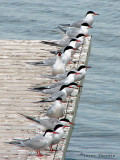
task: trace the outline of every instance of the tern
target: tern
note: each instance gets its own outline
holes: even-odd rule
[[[65,47],[65,48],[62,54],[62,60],[64,64],[68,64],[69,63],[71,59],[73,54],[74,54],[77,49],[70,46],[69,46]]]
[[[68,37],[67,37],[63,38],[63,39],[52,42],[48,41],[41,41],[41,43],[48,44],[54,46],[63,47],[70,46],[75,47],[76,43],[79,42],[78,39],[72,39]]]
[[[81,69],[85,67],[90,68],[92,67],[88,67],[82,64],[82,65],[79,66],[77,70],[71,70],[67,72],[66,72],[63,74],[59,74],[55,76],[49,75],[42,75],[41,73],[41,76],[46,77],[51,79],[60,80],[65,79],[67,77],[68,73],[70,73],[72,71],[76,71],[76,72],[81,70]],[[38,90],[42,89],[40,88],[42,87],[36,87],[33,89]],[[47,88],[46,87],[46,89],[47,89]]]
[[[44,156],[42,155],[41,155],[40,150],[42,150],[51,145],[52,143],[53,138],[53,134],[58,134],[58,133],[50,129],[46,130],[46,132],[42,135],[38,134],[40,135],[36,135],[32,138],[24,139],[12,139],[15,140],[7,143],[12,144],[14,144],[18,146],[28,148],[26,149],[31,149],[36,151],[39,157],[40,156]]]
[[[47,102],[52,102],[56,101],[57,98],[60,97],[62,98],[62,101],[65,101],[67,96],[66,88],[70,86],[68,85],[62,85],[59,91],[54,93],[55,94],[52,94],[49,98],[39,101],[33,103]]]
[[[60,26],[57,27],[65,34],[69,37],[71,38],[75,38],[77,35],[81,33],[81,34],[88,35],[88,28],[92,28],[91,25],[90,27],[88,23],[82,23],[80,28],[73,28],[66,30],[64,29]]]
[[[87,35],[82,34],[78,34],[76,37],[76,38],[70,40],[74,42],[75,41],[77,42],[72,44],[74,45],[71,45],[73,47],[77,49],[79,49],[80,46],[84,44],[84,37],[87,37]],[[56,54],[60,51],[61,52],[65,49],[62,49],[64,48],[60,49],[56,51],[50,51],[50,53],[55,54]],[[68,39],[70,39],[69,37]],[[68,45],[70,46],[70,44]]]
[[[66,78],[62,80],[57,82],[58,83],[54,83],[50,85],[45,87],[46,88],[53,88],[59,86],[63,84],[66,85],[64,84],[69,84],[73,82],[79,81],[83,79],[85,75],[86,74],[85,69],[81,69],[81,73],[80,71],[69,71]],[[42,89],[44,89],[43,87]]]
[[[52,67],[52,75],[56,76],[56,75],[65,73],[66,68],[64,63],[63,62],[61,55],[61,52],[58,52],[57,58],[55,62]]]
[[[76,51],[76,48],[75,48],[71,46],[66,46],[68,47],[65,47],[61,56],[62,58],[63,63],[66,64],[70,61],[72,54],[72,53]],[[52,66],[55,62],[57,58],[57,54],[56,56],[45,60],[39,62],[35,62],[31,64],[42,66]]]
[[[68,95],[67,93],[67,89],[71,87],[72,86],[74,85],[70,83],[69,84],[65,84],[60,87],[59,91],[58,91],[54,93],[49,97],[46,99],[39,101],[33,103],[47,102],[52,102],[57,101],[55,100],[59,97],[62,98],[62,101],[65,101]],[[76,87],[73,87],[72,92],[73,90],[73,89]]]
[[[47,131],[45,130],[50,129],[54,130],[54,129],[57,124],[68,125],[74,125],[74,123],[70,122],[67,118],[63,118],[59,120],[60,119],[54,118],[40,118],[42,119],[32,117],[27,115],[25,115],[21,113],[18,113],[21,115],[35,123],[36,123],[38,128],[42,131]]]
[[[50,151],[55,151],[57,150],[53,150],[52,147],[53,145],[57,144],[61,141],[64,136],[64,128],[66,127],[70,127],[66,125],[64,126],[61,124],[57,124],[54,129],[55,133],[56,132],[60,134],[53,135],[53,137],[52,142],[50,147]]]
[[[54,83],[48,86],[51,88],[53,88],[63,84],[66,85],[70,84],[70,83],[74,82],[74,78],[77,73],[78,75],[77,71],[72,71],[68,72],[68,73],[66,78],[62,80],[57,82],[58,83]]]
[[[51,85],[45,86],[36,87],[32,90],[36,90],[40,91],[48,89],[52,89],[56,87],[61,86],[63,83],[63,85],[66,84],[71,84],[73,82],[82,80],[85,76],[86,72],[87,67],[88,68],[92,68],[91,67],[83,65],[81,65],[77,70],[76,72],[76,70],[72,70],[64,74],[53,77],[51,77],[57,79],[58,77],[59,81],[61,79],[61,81],[56,82],[58,83],[49,84]],[[47,91],[43,91],[44,94],[46,92],[47,94]]]
[[[36,90],[43,93],[48,94],[52,94],[58,91],[59,91],[59,90],[61,86],[56,86],[58,87],[51,88],[49,89],[39,90],[39,88],[35,88],[32,90]],[[72,92],[76,85],[76,87],[81,87],[81,86],[74,82],[73,82],[68,85],[70,86],[66,88],[67,94],[67,96],[70,96]]]
[[[73,27],[80,28],[81,24],[84,23],[88,23],[90,27],[91,25],[92,27],[93,21],[93,16],[96,15],[100,15],[92,11],[88,11],[86,14],[86,16],[82,19],[78,21],[74,22],[71,24],[61,24],[62,26]]]
[[[57,118],[58,119],[64,116],[65,108],[65,107],[62,102],[62,98],[60,97],[58,97],[55,101],[53,105],[49,107],[45,115],[46,116],[50,118]]]

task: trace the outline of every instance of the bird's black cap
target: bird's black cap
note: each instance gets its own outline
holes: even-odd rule
[[[79,71],[84,68],[86,68],[86,66],[84,65],[82,65],[76,70]]]
[[[83,34],[81,33],[76,36],[76,38],[78,38],[86,35]]]
[[[78,84],[74,82],[73,82],[69,84],[69,86],[73,85],[77,86]]]
[[[71,74],[77,73],[74,71],[69,71],[67,75],[67,77]]]
[[[53,130],[49,129],[47,129],[43,135],[44,136],[45,136],[47,132],[55,132]]]
[[[68,87],[68,85],[62,85],[60,89],[58,90],[60,91],[64,89],[66,87]]]
[[[55,100],[59,100],[62,101],[62,99],[63,98],[59,97]]]
[[[88,11],[86,14],[86,15],[89,14],[94,14],[94,12],[92,11]]]
[[[63,119],[60,119],[60,121],[71,122],[67,119],[65,118],[61,118]]]
[[[89,24],[87,23],[83,23],[80,25],[89,27]]]
[[[66,48],[65,46],[64,53],[66,50],[73,49],[73,47],[71,46],[67,46]]]
[[[61,127],[63,127],[63,125],[61,124],[57,124],[54,129],[54,131]]]
[[[70,42],[72,41],[76,41],[75,37],[74,39],[71,39]]]

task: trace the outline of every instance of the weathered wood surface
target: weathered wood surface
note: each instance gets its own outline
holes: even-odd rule
[[[0,94],[0,136],[0,160],[4,159],[17,160],[17,159],[24,160],[35,160],[39,159],[52,160],[52,159],[57,160],[63,158],[63,151],[65,151],[66,139],[60,142],[60,144],[55,146],[58,150],[57,152],[43,151],[41,152],[46,155],[42,158],[35,156],[35,152],[31,152],[22,148],[16,147],[16,146],[5,143],[10,141],[14,138],[27,138],[32,137],[38,132],[39,132],[36,128],[31,126],[31,122],[18,114],[22,113],[36,117],[42,117],[46,111],[50,104],[46,103],[38,104],[32,103],[42,99],[46,97],[47,95],[38,92],[34,92],[28,88],[38,85],[36,84],[45,85],[55,81],[47,78],[43,78],[40,74],[51,74],[51,67],[47,66],[38,66],[29,64],[29,62],[37,62],[50,57],[55,56],[51,54],[50,55],[49,50],[55,50],[58,48],[40,43],[40,40],[0,40],[0,89],[1,87]],[[70,70],[70,68],[78,68],[79,64],[86,63],[86,60],[89,46],[91,37],[85,38],[85,45],[81,48],[83,52],[79,52],[74,55],[73,60],[77,60],[77,62],[74,62],[67,66],[67,69]],[[71,121],[74,114],[74,108],[76,101],[76,96],[71,96],[73,97],[68,98],[68,103],[66,104],[67,112],[67,116]],[[69,129],[67,129],[65,133],[67,137]],[[72,94],[76,93],[79,91],[77,90]],[[70,100],[73,103],[69,103]],[[30,153],[34,153],[31,156]]]

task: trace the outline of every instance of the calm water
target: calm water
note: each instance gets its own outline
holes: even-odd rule
[[[120,95],[119,91],[120,85],[120,55],[119,51],[120,39],[120,28],[119,30],[120,22],[120,0],[96,0],[92,1],[88,0],[75,0],[77,1],[70,0],[65,2],[64,0],[59,1],[57,0],[49,1],[51,0],[36,0],[32,1],[28,0],[22,0],[18,1],[14,0],[1,0],[0,11],[0,39],[57,39],[61,38],[61,34],[57,34],[52,30],[56,30],[57,25],[61,23],[68,23],[78,19],[83,16],[89,10],[93,10],[101,15],[93,17],[95,20],[93,26],[89,33],[93,35],[92,41],[91,56],[90,54],[89,65],[93,67],[87,71],[87,73],[79,106],[76,119],[76,123],[71,139],[66,156],[66,160],[84,160],[111,159],[120,160]]]

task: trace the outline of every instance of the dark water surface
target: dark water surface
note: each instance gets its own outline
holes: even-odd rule
[[[28,0],[22,0],[18,1],[14,0],[1,0],[0,11],[0,39],[60,39],[62,36],[54,31],[58,24],[63,23],[67,23],[75,21],[84,16],[84,14],[89,10],[93,10],[101,15],[93,17],[95,20],[93,26],[89,33],[93,36],[92,41],[91,56],[90,54],[89,65],[93,67],[87,71],[80,103],[79,104],[74,130],[71,139],[66,156],[66,160],[86,160],[111,159],[120,160],[120,92],[120,55],[119,51],[120,41],[120,0],[96,0],[92,1],[88,0],[77,0],[75,1],[71,0],[67,1],[61,0],[62,1],[54,0],[53,1],[47,0],[36,0],[32,1]]]

